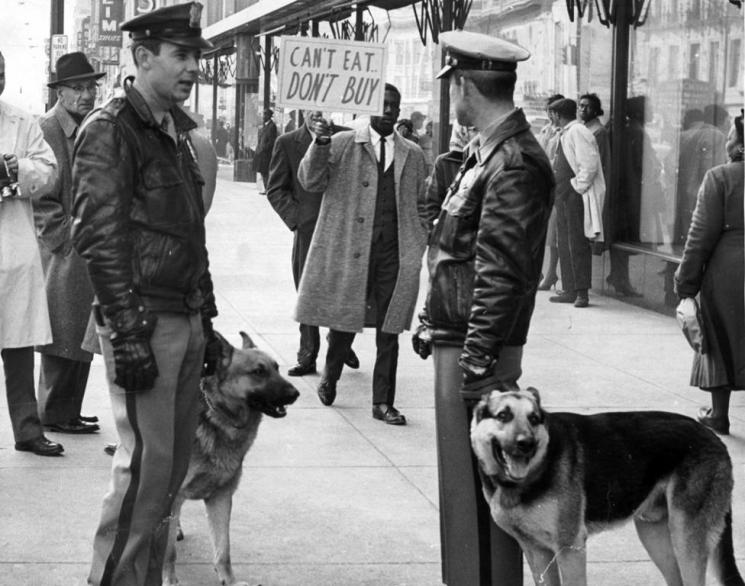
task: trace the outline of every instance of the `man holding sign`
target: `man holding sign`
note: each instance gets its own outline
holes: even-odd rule
[[[369,125],[332,135],[328,124],[322,117],[312,123],[314,139],[300,164],[297,178],[306,191],[323,193],[320,211],[300,283],[295,318],[301,323],[331,328],[325,367],[317,392],[322,403],[329,406],[335,401],[337,382],[356,333],[366,325],[375,326],[377,354],[373,376],[373,417],[393,425],[405,425],[407,419],[394,407],[399,334],[410,326],[417,298],[422,257],[426,244],[426,217],[424,211],[426,170],[424,156],[420,148],[393,132],[400,110],[401,94],[393,85],[385,84],[383,115],[372,116]]]

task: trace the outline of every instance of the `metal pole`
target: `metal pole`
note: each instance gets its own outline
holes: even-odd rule
[[[608,203],[610,211],[609,222],[611,227],[615,225],[617,220],[616,215],[619,205],[619,200],[625,195],[620,193],[618,188],[622,172],[622,156],[626,130],[626,114],[630,37],[630,27],[628,21],[627,2],[617,2],[616,22],[613,26],[613,45],[611,83],[611,101],[610,105],[611,119],[611,161],[609,179],[606,183]],[[614,241],[614,236],[612,228],[607,242],[612,245]]]
[[[264,40],[264,72],[263,70],[264,78],[264,86],[263,90],[264,100],[264,108],[267,109],[271,107],[270,103],[271,101],[271,86],[270,79],[272,67],[272,53],[273,43],[271,35],[265,35]]]
[[[439,148],[438,153],[445,153],[449,151],[450,121],[449,79],[440,80],[440,101],[438,138]],[[451,30],[452,26],[451,13],[452,15],[452,0],[443,0],[443,13],[442,30],[445,31]],[[445,56],[443,51],[441,51],[440,68],[444,67],[445,63]]]
[[[52,70],[55,64],[51,62],[52,58],[51,45],[53,35],[62,34],[64,33],[64,0],[51,0],[50,25],[50,73],[49,82],[53,81],[52,76]],[[47,110],[53,107],[56,100],[54,89],[49,88],[48,93]]]
[[[218,52],[215,52],[213,59],[213,71],[212,90],[213,88],[212,97],[212,119],[211,140],[213,145],[215,146],[217,125],[217,105],[218,83]]]

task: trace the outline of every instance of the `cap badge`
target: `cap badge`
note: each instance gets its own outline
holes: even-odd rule
[[[200,28],[201,15],[202,9],[202,5],[195,2],[191,4],[190,13],[189,28]]]

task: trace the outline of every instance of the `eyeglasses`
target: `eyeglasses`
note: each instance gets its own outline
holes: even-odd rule
[[[81,94],[87,90],[91,94],[96,94],[100,86],[94,83],[91,83],[86,85],[78,84],[74,85],[60,84],[61,85],[68,88],[72,90],[77,94]]]

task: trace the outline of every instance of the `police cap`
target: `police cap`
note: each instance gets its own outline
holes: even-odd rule
[[[436,78],[447,78],[454,69],[499,72],[516,72],[517,62],[527,60],[530,56],[530,52],[517,44],[492,36],[479,33],[460,31],[448,31],[440,34],[440,41],[446,53],[445,65],[441,71],[437,74]]]
[[[165,41],[172,44],[196,49],[209,50],[215,48],[212,44],[203,38],[200,22],[201,18],[202,4],[198,2],[187,3],[164,7],[136,17],[125,22],[121,26],[121,31],[128,31],[131,39],[135,42],[151,39]]]

